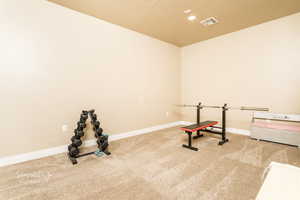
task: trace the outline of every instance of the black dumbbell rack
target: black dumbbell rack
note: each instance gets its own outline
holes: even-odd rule
[[[74,131],[75,135],[71,138],[72,143],[68,146],[68,156],[71,161],[73,165],[78,163],[77,162],[77,158],[78,158],[89,155],[95,154],[98,156],[104,155],[108,155],[112,154],[108,151],[108,135],[104,135],[103,133],[103,129],[100,127],[100,123],[97,119],[97,115],[95,114],[95,110],[93,110],[87,111],[83,110],[80,116],[80,119],[77,124],[77,128]],[[79,148],[82,144],[82,140],[81,139],[84,135],[84,130],[86,127],[86,122],[89,116],[90,116],[92,126],[95,133],[95,136],[97,139],[98,150],[92,152],[81,154]]]

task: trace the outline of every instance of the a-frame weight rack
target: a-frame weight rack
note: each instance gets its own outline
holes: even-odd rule
[[[74,131],[75,135],[71,138],[72,143],[68,146],[68,156],[72,163],[73,164],[77,164],[77,158],[93,154],[95,154],[98,156],[106,155],[110,155],[111,154],[108,150],[109,143],[108,142],[108,135],[104,135],[103,133],[103,129],[100,127],[100,123],[97,119],[97,115],[95,114],[95,110],[93,110],[87,111],[83,110],[80,116],[80,119],[77,124],[77,128]],[[82,140],[81,139],[84,135],[84,130],[86,127],[86,122],[89,116],[90,116],[93,129],[95,133],[95,136],[97,139],[98,150],[96,151],[91,152],[82,154],[80,154],[79,148],[82,144]]]

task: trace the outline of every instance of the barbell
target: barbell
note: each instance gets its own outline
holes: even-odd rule
[[[225,108],[228,109],[239,110],[256,111],[269,111],[269,108],[257,107],[239,106],[241,107],[229,107],[225,106]],[[218,106],[202,105],[201,104],[195,105],[190,105],[184,104],[182,105],[177,105],[175,106],[184,107],[192,107],[209,108],[216,108],[220,109],[224,107],[224,106]]]

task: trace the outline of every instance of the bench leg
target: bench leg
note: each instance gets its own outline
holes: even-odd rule
[[[230,142],[229,141],[226,137],[226,133],[224,129],[224,132],[222,134],[222,140],[217,144],[222,145],[226,143],[226,142]]]
[[[186,130],[186,132],[188,135],[188,145],[185,144],[181,145],[185,148],[192,149],[190,150],[198,151],[198,148],[193,147],[192,144],[192,132],[187,132]]]
[[[197,134],[196,136],[193,136],[193,139],[195,139],[205,136],[199,132],[201,131],[199,130],[198,129]]]
[[[230,141],[227,139],[224,140],[222,140],[217,144],[222,145],[225,143]]]
[[[224,143],[228,142],[230,141],[226,138],[226,134],[225,123],[223,119],[222,130],[222,135],[221,133],[222,137],[222,140],[217,144],[221,145],[226,144]]]

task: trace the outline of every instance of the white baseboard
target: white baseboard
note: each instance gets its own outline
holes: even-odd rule
[[[250,131],[248,130],[243,129],[231,128],[226,128],[226,132],[233,133],[233,134],[237,134],[241,135],[250,136]],[[187,126],[193,124],[192,122],[185,121],[181,121],[181,125],[185,125]],[[217,129],[212,129],[215,130],[219,130]]]
[[[241,135],[250,136],[250,131],[245,129],[241,129],[231,128],[226,128],[226,131],[230,133],[237,134]]]
[[[5,157],[0,158],[0,167],[10,165],[27,161],[41,158],[57,154],[62,153],[67,151],[67,145],[62,145],[64,146],[60,146],[52,148],[46,149],[28,153]]]
[[[194,124],[193,122],[184,121],[180,121],[181,125],[186,126]]]
[[[41,150],[28,153],[11,156],[5,157],[0,158],[0,167],[6,166],[23,162],[41,158],[61,153],[67,152],[67,146],[69,145],[64,145],[56,147],[42,150]],[[182,125],[183,121],[176,121],[178,122],[174,122],[166,124],[150,127],[138,130],[131,131],[123,133],[115,134],[110,136],[109,141],[119,140],[120,139],[148,133],[176,126]],[[83,146],[86,147],[96,145],[96,141],[97,140],[94,139],[90,140],[84,141]]]

